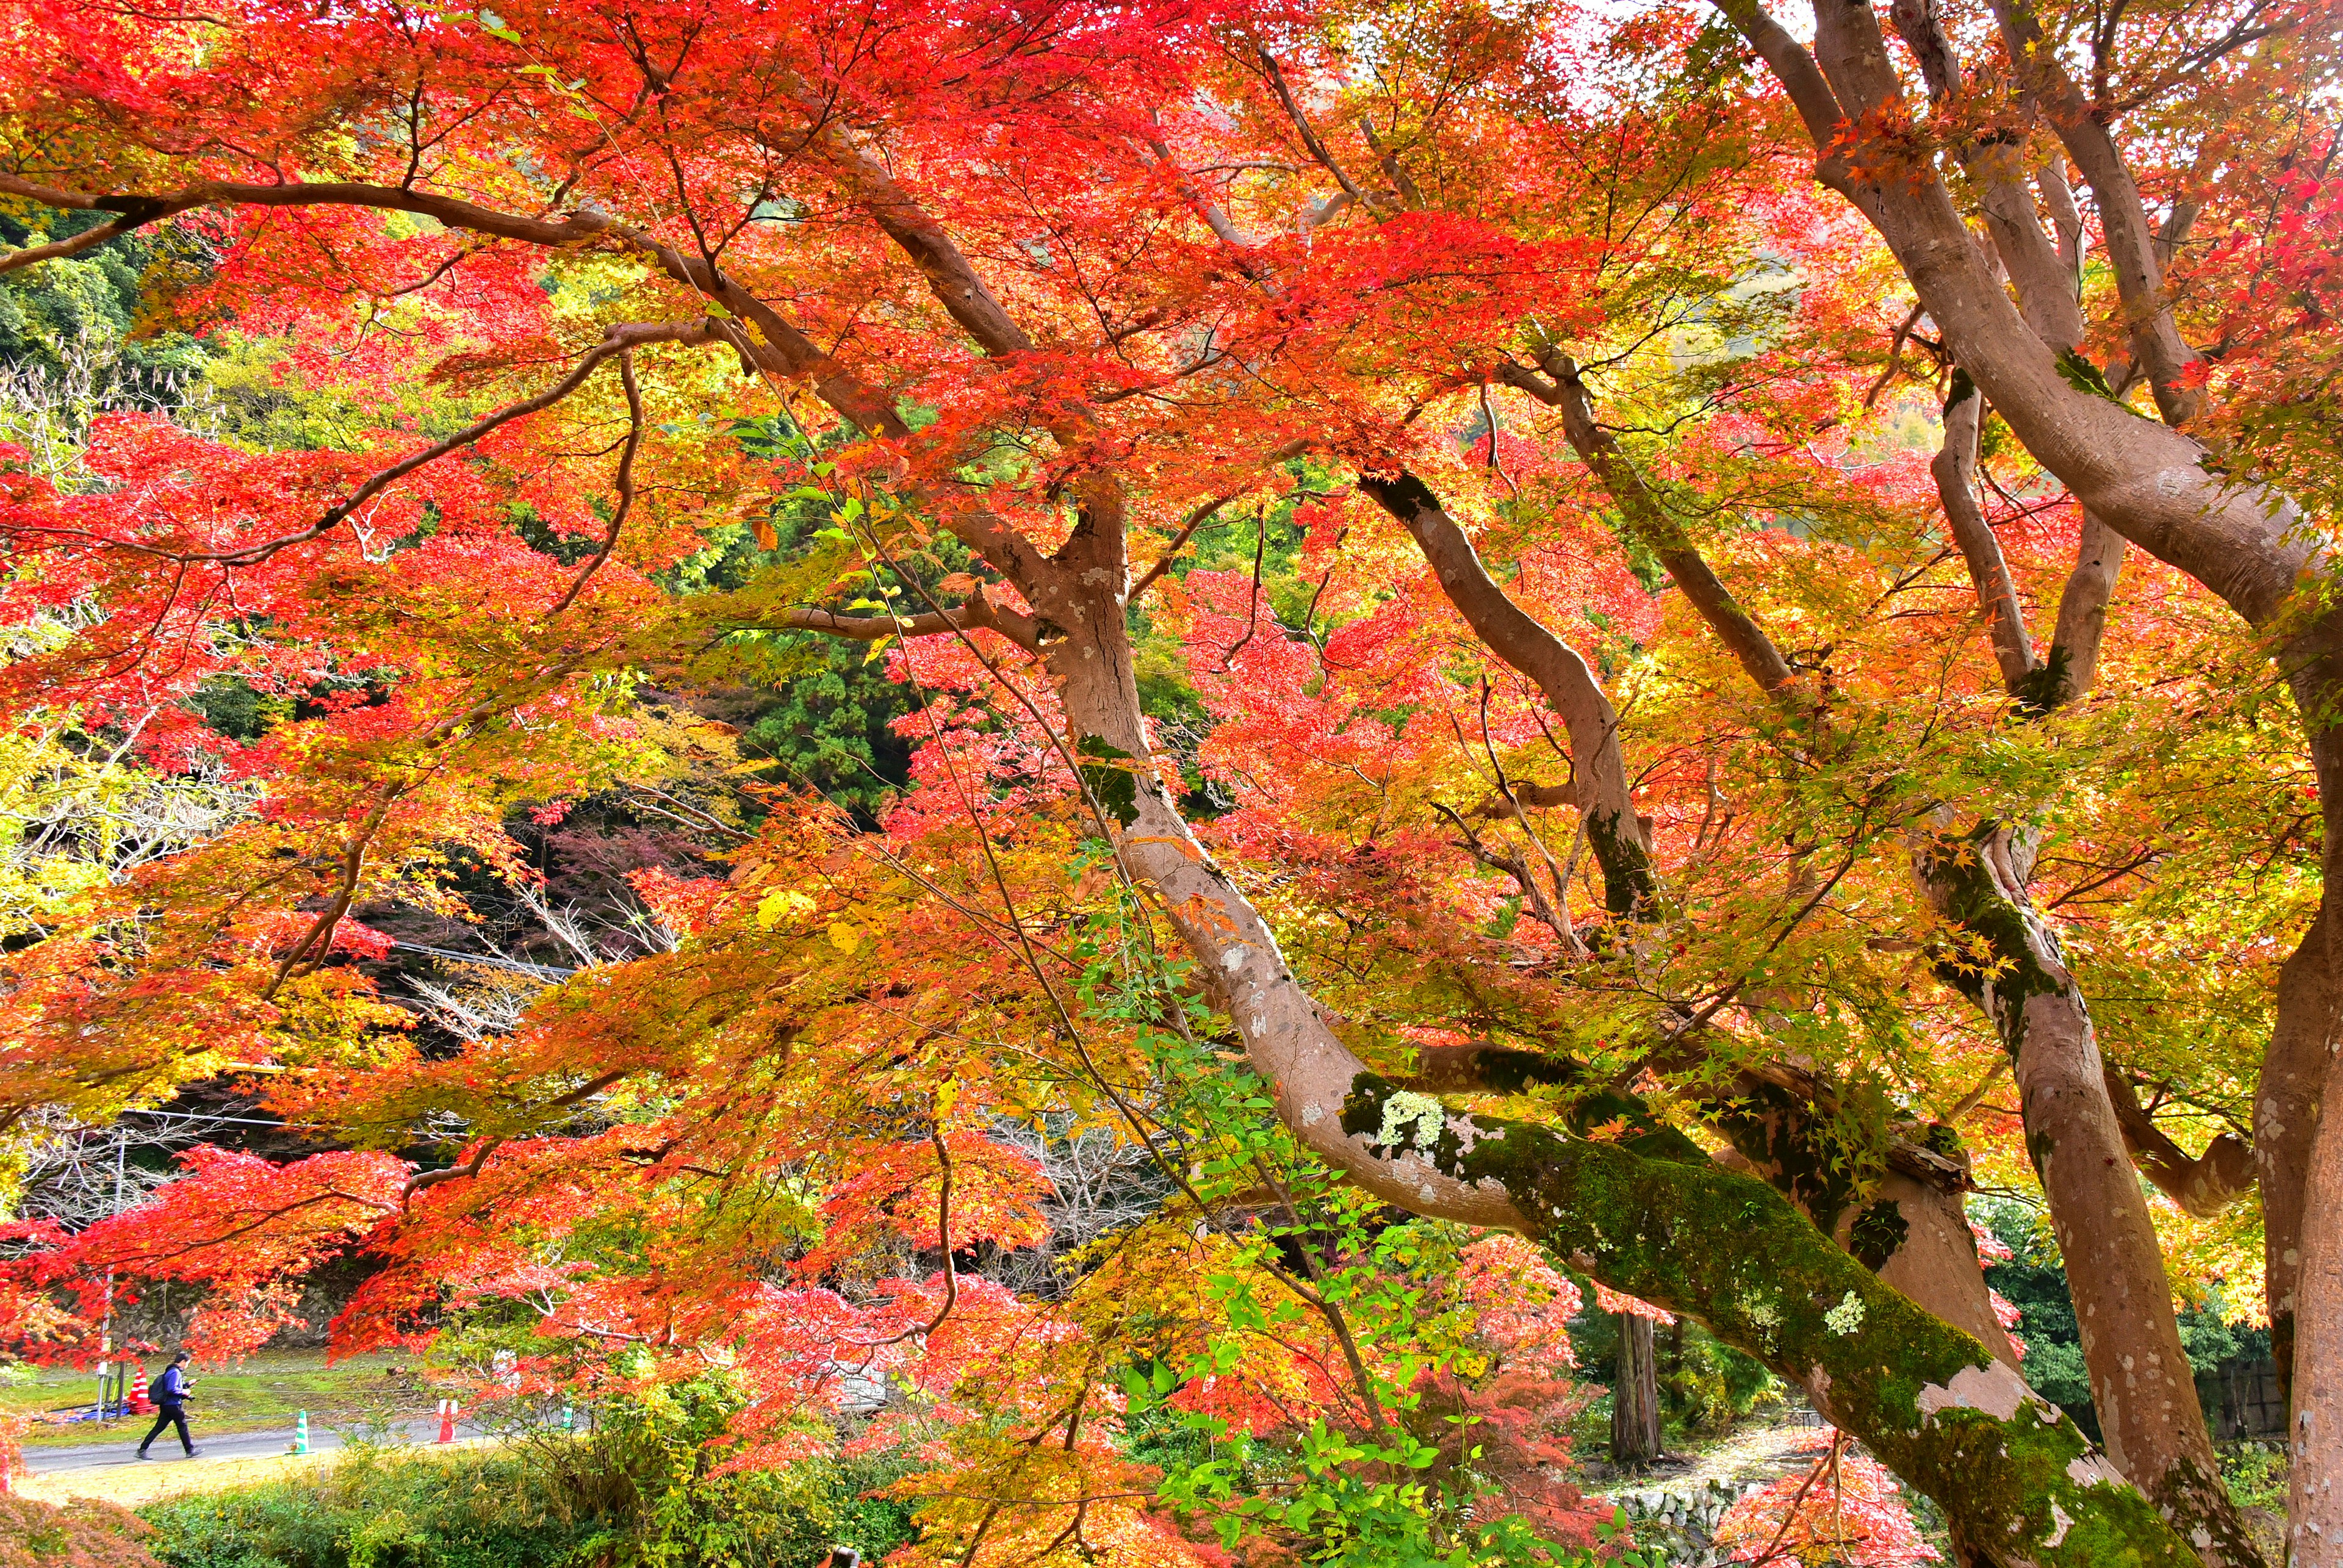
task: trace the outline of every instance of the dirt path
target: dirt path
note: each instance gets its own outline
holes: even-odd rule
[[[1727,1510],[1745,1493],[1802,1471],[1814,1461],[1812,1452],[1798,1446],[1801,1439],[1811,1440],[1820,1430],[1812,1416],[1784,1415],[1772,1423],[1746,1428],[1695,1455],[1673,1458],[1643,1472],[1610,1474],[1608,1465],[1589,1465],[1585,1490],[1617,1505],[1637,1547],[1658,1555],[1676,1568],[1725,1568],[1712,1538]]]
[[[1644,1471],[1622,1473],[1599,1462],[1587,1464],[1588,1490],[1609,1495],[1660,1493],[1690,1496],[1705,1492],[1711,1483],[1728,1487],[1773,1481],[1811,1463],[1811,1455],[1800,1452],[1794,1445],[1798,1437],[1818,1430],[1811,1422],[1789,1418],[1770,1424],[1748,1426],[1696,1455],[1673,1456]]]
[[[1817,1430],[1811,1425],[1790,1423],[1753,1429],[1736,1433],[1691,1460],[1682,1470],[1655,1471],[1645,1484],[1672,1492],[1699,1492],[1710,1482],[1729,1485],[1755,1481],[1770,1482],[1810,1465],[1814,1456],[1793,1446],[1796,1440]]]

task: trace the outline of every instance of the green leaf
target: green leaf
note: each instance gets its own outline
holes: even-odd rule
[[[2060,350],[2056,363],[2062,379],[2077,390],[2120,404],[2101,370],[2073,347]]]

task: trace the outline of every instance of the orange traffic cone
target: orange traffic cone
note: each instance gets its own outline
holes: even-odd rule
[[[441,1443],[451,1443],[454,1439],[454,1426],[458,1402],[453,1399],[444,1399],[438,1402],[440,1423],[437,1441]]]
[[[127,1402],[127,1409],[134,1413],[150,1413],[154,1408],[148,1401],[148,1382],[141,1362],[132,1361],[130,1366],[130,1385]]]

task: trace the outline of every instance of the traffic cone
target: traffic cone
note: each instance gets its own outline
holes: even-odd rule
[[[150,1413],[154,1408],[148,1401],[148,1384],[142,1362],[134,1360],[130,1362],[130,1385],[127,1404],[128,1410],[135,1413]]]
[[[448,1443],[454,1442],[454,1426],[458,1402],[453,1399],[444,1399],[438,1402],[440,1423],[437,1441],[441,1443]]]

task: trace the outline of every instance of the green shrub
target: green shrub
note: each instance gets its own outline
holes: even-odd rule
[[[548,1457],[578,1505],[599,1504],[610,1524],[598,1544],[612,1568],[803,1568],[820,1563],[833,1545],[852,1545],[872,1561],[911,1538],[909,1508],[891,1500],[861,1495],[898,1477],[900,1469],[824,1458],[807,1459],[773,1470],[724,1471],[729,1447],[720,1440],[743,1398],[720,1373],[646,1391],[605,1408],[596,1431]]]
[[[142,1513],[156,1529],[148,1547],[169,1568],[810,1568],[839,1544],[856,1547],[873,1562],[913,1537],[906,1505],[866,1494],[899,1478],[900,1464],[813,1457],[773,1470],[723,1471],[730,1448],[721,1438],[741,1398],[721,1375],[712,1374],[689,1383],[649,1390],[601,1406],[589,1431],[527,1430],[498,1452],[443,1454],[359,1449],[325,1474],[155,1503]]]
[[[2246,1441],[2222,1444],[2217,1451],[2221,1474],[2239,1508],[2263,1508],[2281,1515],[2287,1511],[2289,1483],[2289,1461],[2283,1442]]]
[[[139,1511],[156,1531],[146,1544],[168,1568],[557,1568],[593,1533],[594,1522],[576,1519],[543,1476],[517,1455],[476,1453],[395,1455],[360,1449],[319,1476],[164,1500]]]
[[[1763,1364],[1722,1342],[1696,1325],[1685,1322],[1679,1341],[1672,1342],[1662,1358],[1662,1390],[1670,1411],[1689,1432],[1724,1433],[1761,1405],[1780,1402],[1783,1385]]]

